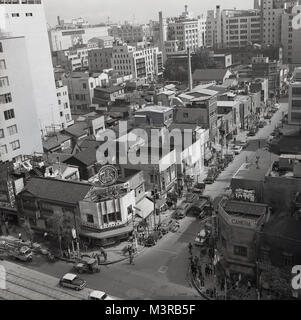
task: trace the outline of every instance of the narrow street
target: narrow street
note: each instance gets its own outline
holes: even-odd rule
[[[188,244],[194,241],[196,235],[200,230],[200,221],[192,217],[186,217],[181,223],[181,229],[176,233],[170,233],[160,240],[156,246],[151,248],[146,248],[134,261],[135,265],[129,265],[128,261],[123,262],[106,267],[102,267],[101,273],[96,275],[82,275],[87,282],[89,288],[105,291],[109,294],[122,299],[179,299],[198,300],[202,299],[193,287],[192,289],[187,281],[188,249]],[[206,187],[205,195],[210,195],[213,199],[224,194],[229,186],[232,177],[246,160],[251,161],[255,158],[256,152],[259,147],[259,140],[261,141],[260,147],[264,148],[266,144],[266,140],[273,131],[278,122],[282,119],[282,114],[287,111],[287,103],[282,103],[280,108],[271,120],[271,124],[260,130],[255,137],[249,138],[250,143],[246,149],[238,155],[230,165],[219,177],[215,183]],[[32,264],[28,265],[28,267],[43,273],[59,278],[64,274],[71,271],[72,265],[62,262],[58,262],[54,264],[50,264],[44,261],[35,260]]]

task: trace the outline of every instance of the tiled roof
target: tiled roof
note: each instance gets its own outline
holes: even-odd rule
[[[43,148],[47,150],[51,150],[58,147],[63,143],[69,140],[70,140],[70,136],[63,134],[59,133],[54,136],[51,137],[47,137],[46,140],[43,141]]]
[[[21,193],[28,192],[37,198],[53,201],[63,202],[75,205],[84,198],[91,188],[90,184],[74,182],[63,180],[43,178],[32,178],[27,184]]]
[[[249,215],[260,216],[265,214],[267,209],[267,205],[263,204],[246,202],[238,201],[229,201],[225,204],[224,208],[228,213]]]
[[[75,159],[87,166],[93,165],[93,164],[97,163],[96,153],[96,149],[93,147],[89,147],[91,148],[86,149],[83,151],[74,155],[74,156],[69,159]],[[68,164],[68,161],[67,162]]]
[[[87,133],[86,131],[88,127],[87,123],[83,121],[84,122],[78,122],[69,127],[64,130],[66,133],[76,137],[80,137],[86,134]]]

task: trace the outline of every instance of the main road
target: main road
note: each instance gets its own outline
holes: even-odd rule
[[[180,299],[197,300],[201,299],[194,289],[190,286],[187,280],[188,246],[189,242],[193,242],[195,236],[200,229],[200,222],[194,218],[190,217],[186,217],[181,223],[181,229],[176,233],[171,233],[167,235],[154,247],[145,249],[135,260],[135,265],[130,265],[127,261],[105,267],[103,267],[100,274],[83,276],[87,282],[89,288],[105,291],[109,294],[124,299]],[[229,186],[232,177],[246,160],[246,156],[250,160],[254,159],[259,146],[258,140],[262,141],[261,146],[263,148],[267,138],[273,131],[276,125],[282,118],[282,114],[287,111],[287,104],[283,103],[272,119],[271,124],[260,130],[256,136],[250,139],[249,147],[236,157],[232,163],[219,177],[215,183],[207,187],[205,193],[214,198],[224,194]],[[54,264],[39,261],[34,263],[29,267],[44,273],[54,276],[58,278],[71,270],[72,265],[62,262],[58,262]]]

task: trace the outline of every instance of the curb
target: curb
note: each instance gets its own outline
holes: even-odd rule
[[[191,275],[190,273],[189,278],[190,278],[189,280],[190,282],[193,286],[204,299],[209,301],[213,301],[216,300],[209,297],[203,292],[200,290],[195,281]]]
[[[106,266],[119,263],[129,259],[129,257],[126,257],[116,260],[104,263],[101,263],[100,266]],[[68,263],[75,263],[76,261],[77,260],[65,258],[63,257],[55,256],[56,259],[67,262]],[[136,257],[143,252],[144,252],[145,248],[139,252],[135,253],[134,256]]]

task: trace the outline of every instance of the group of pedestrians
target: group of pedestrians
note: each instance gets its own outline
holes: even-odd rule
[[[209,263],[205,264],[205,268],[202,264],[199,257],[197,256],[193,256],[193,247],[191,243],[190,242],[188,246],[189,252],[190,271],[191,273],[193,278],[196,282],[199,288],[205,288],[205,280],[207,277],[210,281],[210,279],[215,273],[215,269],[213,265],[214,264]],[[209,289],[205,292],[212,298],[217,297],[216,288],[213,289]],[[213,257],[212,256],[212,254],[211,250],[208,254],[209,258]]]

